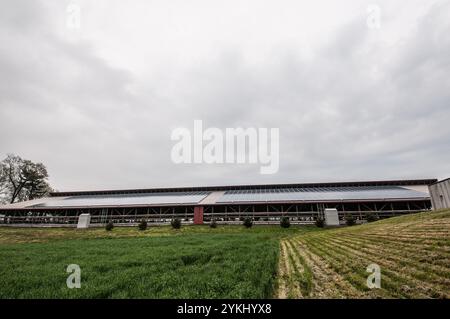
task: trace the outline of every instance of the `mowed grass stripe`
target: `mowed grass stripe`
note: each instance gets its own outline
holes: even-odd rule
[[[344,279],[341,275],[334,271],[332,269],[326,261],[317,255],[313,254],[297,237],[293,241],[297,248],[298,253],[302,256],[312,271],[313,279],[313,288],[311,294],[312,297],[319,298],[342,298],[346,296],[357,297],[364,296]]]
[[[424,244],[435,241],[448,241],[448,239],[443,236],[438,236],[434,237],[430,235],[423,235],[422,237],[415,235],[408,235],[410,236],[403,235],[393,236],[393,234],[377,233],[373,232],[375,233],[369,233],[365,234],[366,236],[371,237],[377,237],[386,239],[390,239],[395,238],[397,241],[402,242],[421,245],[422,244]]]
[[[328,240],[325,245],[328,247],[334,247],[335,251],[336,251],[359,264],[361,268],[365,269],[368,265],[373,263],[377,264],[381,267],[383,279],[382,284],[389,290],[396,290],[397,294],[407,298],[422,298],[427,296],[430,292],[426,287],[418,285],[416,290],[409,288],[417,283],[416,279],[405,269],[402,273],[394,267],[394,265],[399,266],[386,259],[383,255],[375,254],[371,252],[365,253],[359,249],[352,248],[350,245],[342,245],[332,240]]]
[[[427,246],[425,250],[421,250],[419,254],[417,252],[417,246],[414,250],[412,247],[404,247],[403,245],[399,245],[392,241],[383,241],[364,238],[360,237],[342,236],[338,239],[350,245],[356,242],[361,245],[355,248],[361,247],[361,249],[368,249],[372,251],[378,251],[385,256],[387,255],[395,257],[397,262],[426,271],[432,271],[433,274],[439,275],[439,278],[449,278],[450,272],[450,258],[447,254],[441,253],[432,249],[432,246]]]
[[[345,258],[340,257],[342,256],[332,254],[329,249],[328,249],[322,245],[322,242],[316,242],[308,238],[301,238],[300,240],[309,250],[323,259],[330,265],[334,272],[338,273],[340,275],[351,285],[356,289],[364,292],[369,289],[365,286],[366,274],[367,273],[363,272],[350,261]],[[380,294],[385,295],[383,292]],[[379,295],[380,293],[376,294]]]
[[[357,244],[358,243],[334,239],[328,240],[335,245],[348,251],[352,254],[365,259],[378,260],[374,262],[382,267],[382,274],[388,274],[392,279],[403,283],[405,288],[413,285],[417,287],[417,290],[423,290],[423,297],[430,295],[441,296],[439,295],[445,296],[445,287],[447,284],[445,278],[434,274],[430,269],[426,269],[426,271],[420,269],[420,263],[416,263],[405,258],[404,259],[395,257],[389,252],[376,249],[368,249]]]
[[[363,295],[371,297],[418,298],[449,298],[450,260],[449,256],[450,210],[442,212],[429,212],[399,217],[354,227],[328,230],[318,233],[311,233],[295,237],[291,242],[298,245],[297,250],[310,265],[313,273],[313,280],[322,280],[324,265],[329,267],[329,275],[336,273],[343,278],[345,282]],[[365,270],[370,263],[375,263],[381,265],[382,279],[382,288],[369,290],[366,284],[368,274]],[[320,284],[313,282],[313,287],[312,295],[321,290]],[[311,257],[306,257],[315,255],[315,263]],[[321,262],[322,267],[315,266]],[[343,294],[350,297],[350,293]]]
[[[301,298],[302,294],[298,280],[298,270],[293,259],[292,252],[290,248],[284,239],[281,244],[283,246],[286,266],[287,266],[287,275],[288,273],[287,280],[288,285],[287,296],[289,298]]]
[[[290,276],[288,267],[288,259],[286,255],[285,245],[284,247],[283,241],[281,241],[280,244],[279,265],[278,278],[277,290],[276,291],[275,297],[281,299],[285,299],[288,297],[289,289],[287,281],[289,280]]]
[[[309,297],[312,289],[312,273],[310,268],[301,255],[298,254],[298,250],[294,246],[291,240],[287,240],[287,244],[289,247],[290,253],[296,267],[296,271],[295,272],[301,292],[303,297]]]
[[[414,268],[418,270],[422,269],[424,263],[427,267],[431,267],[434,272],[445,277],[448,273],[449,270],[446,266],[434,265],[426,261],[426,257],[430,257],[433,252],[429,252],[419,256],[413,254],[415,251],[396,249],[386,244],[373,242],[362,238],[331,238],[327,240],[343,247],[351,248],[357,251],[365,252],[370,255],[377,256],[377,258],[384,257],[391,257],[397,262]],[[420,264],[419,260],[425,261]]]
[[[424,239],[419,241],[415,240],[397,240],[392,236],[381,236],[377,235],[369,234],[363,236],[348,234],[344,234],[345,237],[350,238],[365,238],[370,239],[375,241],[379,241],[388,244],[396,244],[397,246],[410,247],[414,251],[420,250],[425,251],[428,249],[432,249],[435,250],[441,254],[448,256],[450,255],[450,240],[442,238],[438,239]]]
[[[312,249],[320,250],[324,257],[330,258],[331,263],[338,265],[335,269],[338,272],[343,271],[344,276],[358,289],[364,291],[370,291],[366,284],[367,276],[369,275],[366,271],[366,267],[375,262],[369,258],[362,258],[349,252],[350,251],[332,245],[325,240],[319,244],[316,242],[306,241],[307,245],[311,245]],[[375,293],[380,294],[384,297],[404,298],[409,296],[409,294],[397,289],[398,283],[403,280],[388,272],[383,272],[383,283],[381,289],[377,289]]]
[[[393,249],[405,251],[409,253],[414,251],[416,256],[419,249],[422,254],[426,254],[431,252],[435,252],[444,258],[450,258],[450,249],[444,245],[450,244],[450,242],[447,243],[446,240],[427,241],[427,243],[419,244],[404,242],[397,241],[392,238],[369,236],[356,235],[346,234],[342,234],[338,237],[345,238],[351,240],[357,238],[361,240],[368,241],[375,243],[379,243]]]

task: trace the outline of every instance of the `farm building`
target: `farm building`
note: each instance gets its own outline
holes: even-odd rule
[[[441,209],[450,208],[450,178],[434,183],[429,186],[429,190],[433,209]]]
[[[48,197],[35,200],[0,206],[0,223],[10,225],[38,224],[59,225],[76,225],[79,214],[90,214],[92,224],[100,225],[109,220],[119,225],[134,224],[143,219],[151,223],[165,223],[176,217],[187,223],[201,224],[214,218],[217,222],[230,223],[237,223],[245,217],[250,216],[258,223],[275,223],[283,216],[289,217],[293,223],[311,223],[328,208],[336,208],[341,219],[350,214],[362,221],[368,212],[375,213],[381,218],[417,212],[431,209],[431,201],[428,186],[435,183],[435,179],[424,180],[409,180],[288,184],[194,187],[90,191],[60,192],[53,193]]]

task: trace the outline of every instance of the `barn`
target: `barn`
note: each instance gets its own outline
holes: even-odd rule
[[[429,186],[430,195],[433,208],[436,209],[443,209],[450,208],[450,178],[448,178],[441,181],[434,183],[433,184]]]
[[[438,181],[434,179],[411,180],[309,183],[191,187],[85,191],[59,192],[51,193],[49,197],[0,206],[0,223],[4,225],[19,226],[34,225],[47,226],[76,226],[79,214],[90,214],[92,225],[102,225],[108,221],[112,221],[117,225],[134,225],[145,218],[149,223],[160,224],[168,223],[172,218],[180,218],[183,223],[201,224],[214,219],[219,223],[239,223],[244,217],[251,217],[257,223],[277,223],[282,216],[290,217],[291,223],[306,224],[311,223],[328,208],[336,208],[340,219],[352,214],[357,220],[364,220],[367,213],[372,213],[381,218],[430,210],[432,205],[428,187]]]

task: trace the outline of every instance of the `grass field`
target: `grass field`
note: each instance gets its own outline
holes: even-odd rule
[[[216,230],[205,226],[186,226],[177,231],[167,227],[155,227],[143,232],[133,228],[115,228],[111,233],[101,229],[78,230],[72,229],[36,229],[0,228],[0,298],[272,298],[446,298],[450,297],[450,211],[403,216],[359,226],[323,230],[312,226],[283,229],[278,226],[259,226],[247,229],[241,226],[219,226]],[[374,262],[381,267],[381,289],[369,289],[366,285],[367,276],[366,267]],[[66,267],[70,264],[78,264],[81,268],[81,289],[68,289]]]
[[[450,298],[450,211],[444,212],[429,212],[393,218],[368,224],[300,235],[281,240],[279,287],[276,294],[280,298],[431,298]],[[379,265],[381,270],[381,289],[368,289],[366,282],[369,273],[365,269],[372,263]]]
[[[274,283],[277,271],[279,238],[298,232],[298,230],[264,226],[245,229],[241,226],[224,226],[214,229],[204,226],[187,226],[178,231],[165,227],[155,227],[144,232],[128,228],[116,228],[111,232],[107,232],[103,229],[93,229],[82,231],[71,229],[26,229],[0,228],[0,298],[216,298],[267,298],[272,296]],[[81,289],[68,289],[66,285],[66,267],[70,264],[78,264],[81,269]]]

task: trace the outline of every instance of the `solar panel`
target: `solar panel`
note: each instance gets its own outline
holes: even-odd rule
[[[403,198],[407,199],[416,198],[425,198],[430,196],[425,193],[401,187],[393,186],[365,186],[361,187],[355,186],[353,187],[325,187],[317,188],[311,187],[307,188],[285,189],[264,189],[256,190],[253,194],[248,194],[242,191],[237,190],[233,191],[227,191],[216,203],[244,202],[266,202],[299,201],[318,201],[364,200],[394,199]]]
[[[168,204],[194,204],[199,202],[207,196],[210,192],[170,192],[168,193],[152,193],[130,194],[97,195],[74,196],[58,200],[53,200],[34,206],[35,207],[68,207],[91,206],[116,206],[139,205],[146,205],[159,204],[163,205]]]

